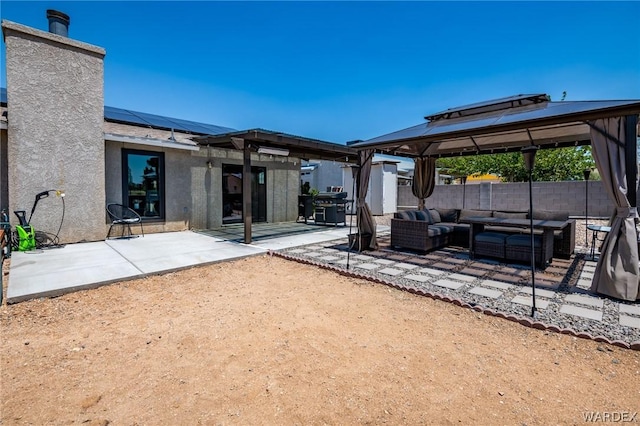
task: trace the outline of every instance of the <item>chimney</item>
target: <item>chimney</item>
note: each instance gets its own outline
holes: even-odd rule
[[[61,36],[68,37],[68,28],[70,21],[70,19],[68,15],[59,11],[48,9],[47,12],[47,16],[49,23],[49,32],[56,34]]]

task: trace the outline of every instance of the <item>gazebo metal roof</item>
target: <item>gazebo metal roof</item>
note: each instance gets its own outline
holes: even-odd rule
[[[430,156],[441,157],[464,155],[487,154],[520,150],[523,146],[536,145],[542,148],[551,148],[591,144],[589,121],[601,118],[640,114],[640,100],[582,101],[564,101],[552,102],[547,95],[540,94],[520,95],[454,108],[424,117],[428,122],[350,145],[354,149],[373,149],[377,152],[410,157]]]

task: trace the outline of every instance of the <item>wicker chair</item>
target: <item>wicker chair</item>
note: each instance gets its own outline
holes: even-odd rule
[[[391,240],[390,245],[393,247],[399,247],[424,252],[440,248],[449,245],[453,234],[448,229],[444,229],[436,225],[430,225],[427,221],[417,220],[411,220],[391,218]]]
[[[556,257],[565,259],[569,259],[575,250],[575,240],[576,226],[575,219],[570,219],[566,221],[570,223],[561,231],[560,235],[555,236],[554,240],[553,251],[553,257]]]

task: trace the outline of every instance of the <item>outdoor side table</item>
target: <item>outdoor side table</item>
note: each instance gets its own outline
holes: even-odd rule
[[[593,225],[587,225],[587,229],[592,231],[592,238],[590,254],[590,259],[593,260],[595,253],[595,245],[597,241],[603,241],[607,234],[611,231],[611,227],[607,226]],[[604,237],[602,239],[598,238],[599,233],[604,233]]]

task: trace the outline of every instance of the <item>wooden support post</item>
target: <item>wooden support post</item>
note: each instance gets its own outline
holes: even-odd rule
[[[251,185],[251,153],[249,148],[249,144],[245,143],[243,150],[244,155],[242,183],[243,201],[244,234],[244,244],[250,244],[252,240],[252,228],[251,230],[252,220]]]

